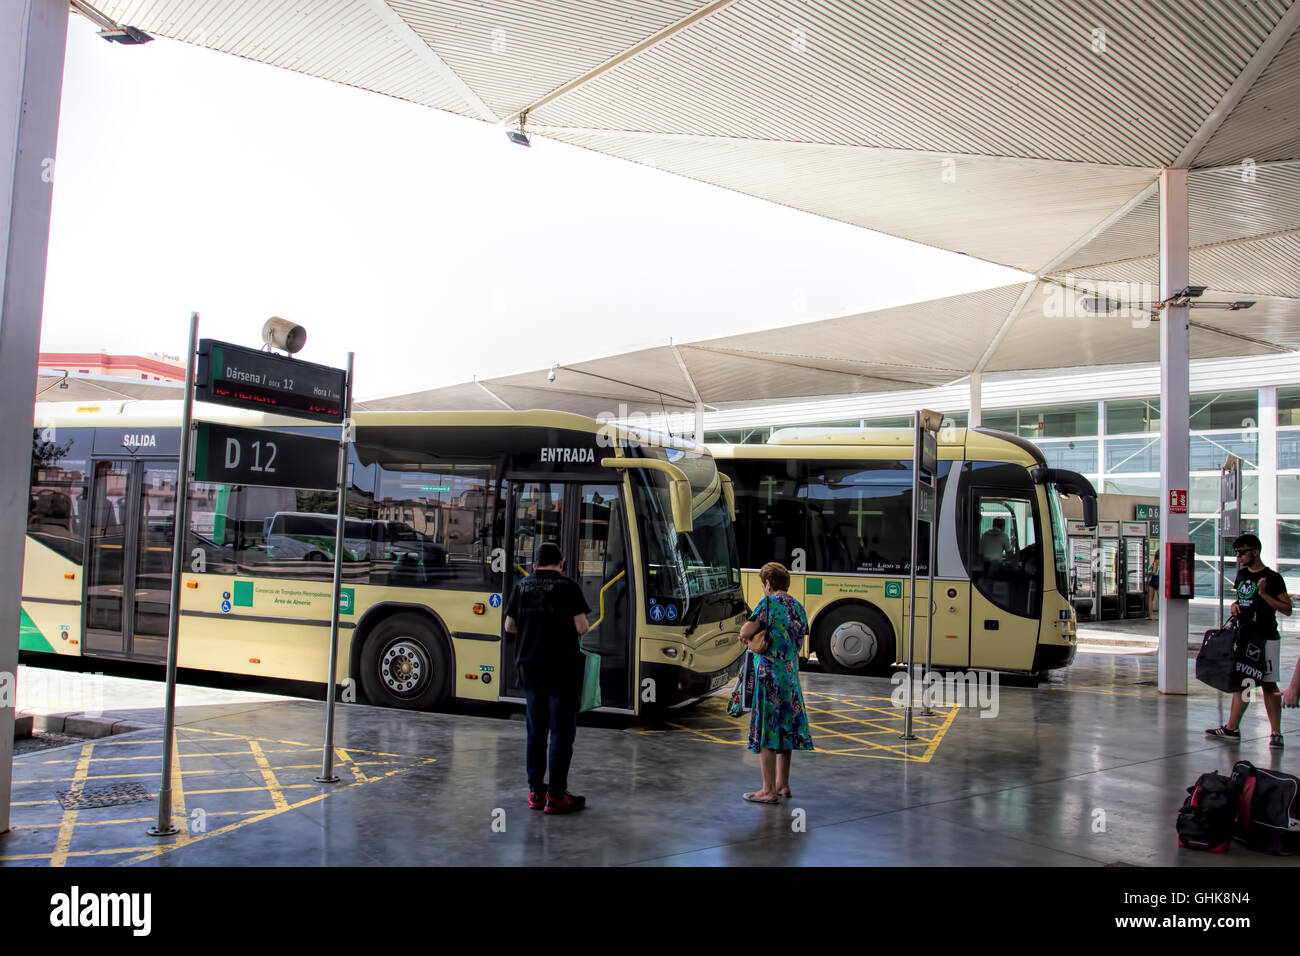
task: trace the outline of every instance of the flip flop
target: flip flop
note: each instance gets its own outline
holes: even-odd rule
[[[755,792],[750,792],[742,794],[743,800],[753,803],[774,805],[779,803],[779,799],[774,798],[769,800],[759,799],[755,797]]]
[[[791,799],[792,797],[792,791],[791,793],[788,788],[783,792],[778,790],[778,797],[782,798]]]

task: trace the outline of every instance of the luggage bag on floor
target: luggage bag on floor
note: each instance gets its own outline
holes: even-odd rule
[[[1256,767],[1244,759],[1234,764],[1230,784],[1238,799],[1234,837],[1252,849],[1276,855],[1300,854],[1300,804],[1300,779],[1288,773]]]
[[[1239,802],[1230,779],[1216,772],[1201,774],[1193,785],[1187,788],[1189,794],[1179,812],[1176,824],[1180,846],[1220,853],[1227,852],[1233,837]]]

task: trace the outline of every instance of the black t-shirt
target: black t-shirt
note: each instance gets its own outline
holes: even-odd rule
[[[1283,577],[1272,569],[1264,567],[1255,572],[1242,568],[1238,572],[1234,586],[1243,620],[1251,622],[1259,635],[1269,639],[1278,637],[1276,610],[1258,597],[1257,590],[1261,587],[1272,597],[1279,598],[1287,591]]]
[[[574,694],[581,692],[584,663],[574,619],[577,615],[590,613],[590,608],[578,584],[558,571],[538,570],[515,586],[505,613],[517,623],[516,663],[523,686],[528,689]]]

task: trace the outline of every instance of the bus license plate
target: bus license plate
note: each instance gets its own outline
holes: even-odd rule
[[[721,687],[726,683],[727,675],[724,673],[716,675],[711,681],[709,688],[710,691],[716,690]]]

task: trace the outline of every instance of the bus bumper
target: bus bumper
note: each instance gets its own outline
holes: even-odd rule
[[[1077,641],[1067,644],[1040,644],[1036,650],[1032,668],[1033,672],[1038,673],[1070,666],[1074,661],[1077,649]]]
[[[653,679],[656,690],[656,705],[660,708],[682,707],[691,704],[727,686],[737,676],[745,658],[743,654],[723,668],[712,672],[702,673],[689,670],[677,665],[641,662],[642,682],[647,678]]]

